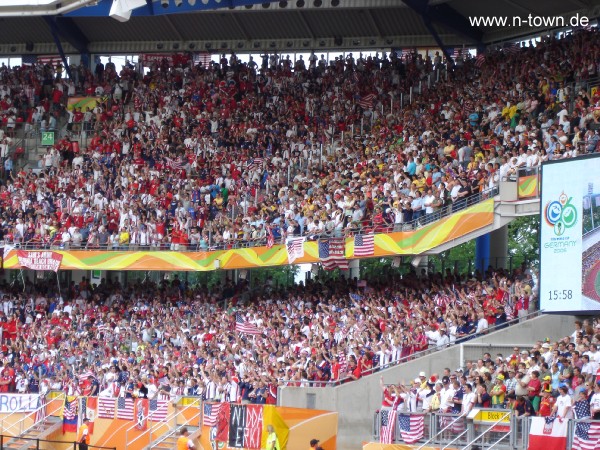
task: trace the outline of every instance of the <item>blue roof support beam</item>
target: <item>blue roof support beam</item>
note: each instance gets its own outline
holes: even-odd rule
[[[56,21],[54,17],[44,16],[44,20],[45,20],[49,27],[54,41],[66,72],[69,78],[72,79],[71,71],[60,39],[58,27]]]
[[[483,32],[477,28],[472,26],[468,20],[453,8],[446,4],[441,4],[433,6],[429,5],[428,0],[402,0],[406,5],[420,15],[429,32],[439,46],[443,51],[448,60],[452,62],[450,50],[444,44],[434,27],[433,24],[438,24],[450,29],[457,34],[462,36],[476,43],[479,48],[482,44]]]
[[[479,28],[472,26],[469,20],[449,5],[444,3],[428,7],[426,14],[433,22],[450,29],[456,33],[472,41],[476,44],[482,43],[484,33]]]

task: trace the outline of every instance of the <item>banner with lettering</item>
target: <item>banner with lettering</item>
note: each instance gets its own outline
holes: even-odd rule
[[[28,251],[18,250],[17,253],[18,262],[21,267],[39,271],[52,271],[56,272],[59,270],[63,257],[63,255],[59,253],[51,251]]]
[[[136,422],[136,428],[143,431],[147,429],[147,425],[149,409],[149,400],[147,399],[138,398],[135,402],[135,406],[134,419]]]
[[[39,405],[39,394],[0,394],[0,413],[25,412],[30,412],[36,410]]]
[[[229,436],[228,447],[232,448],[261,449],[261,443],[263,420],[263,409],[261,405],[246,405],[232,404],[230,410]]]

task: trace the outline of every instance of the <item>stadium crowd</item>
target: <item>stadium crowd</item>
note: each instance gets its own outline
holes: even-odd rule
[[[553,343],[547,338],[537,342],[529,349],[514,348],[510,355],[484,353],[478,361],[466,361],[465,366],[454,370],[446,367],[441,374],[433,374],[428,377],[424,371],[410,383],[401,382],[397,385],[384,385],[382,377],[383,406],[401,411],[446,413],[464,417],[475,407],[485,408],[510,409],[518,416],[555,416],[562,419],[587,418],[600,419],[600,352],[598,348],[600,337],[600,319],[575,321],[575,332]]]
[[[509,319],[526,314],[535,304],[536,276],[516,270],[513,277],[502,271],[470,279],[450,272],[428,276],[413,274],[394,277],[385,283],[358,288],[356,280],[329,282],[315,280],[284,290],[269,287],[242,304],[240,294],[249,291],[243,282],[235,286],[229,283],[211,290],[199,286],[191,287],[177,278],[157,285],[146,282],[124,288],[118,284],[104,281],[92,287],[87,280],[71,285],[62,298],[50,290],[36,290],[30,283],[23,294],[6,285],[2,285],[2,360],[0,364],[0,392],[46,392],[51,389],[61,389],[70,394],[176,399],[182,395],[198,395],[207,400],[274,403],[278,386],[325,386],[327,381],[350,382],[390,364],[396,364],[420,351],[443,348],[457,341],[486,333],[491,326],[504,327]]]
[[[501,179],[513,179],[520,170],[531,171],[543,161],[595,152],[599,142],[598,98],[576,87],[599,74],[600,33],[581,31],[563,39],[546,39],[527,48],[508,48],[486,54],[485,60],[459,56],[455,64],[445,64],[440,56],[386,54],[368,58],[348,56],[328,62],[315,56],[296,62],[266,54],[261,63],[241,63],[233,54],[208,68],[177,60],[172,68],[165,61],[143,74],[128,64],[119,70],[112,64],[98,64],[93,72],[82,66],[72,68],[72,81],[51,66],[26,66],[0,69],[0,107],[4,128],[0,138],[6,181],[0,188],[3,239],[9,244],[42,247],[100,248],[211,249],[263,244],[272,233],[275,243],[293,235],[343,235],[347,232],[397,230],[417,219],[419,225],[436,218],[441,208],[461,209],[469,196],[495,187]],[[8,156],[9,141],[20,123],[26,131],[57,129],[61,116],[67,114],[69,132],[85,134],[81,147],[78,140],[62,139],[40,156],[38,167],[19,171]],[[65,111],[68,97],[81,93],[97,96],[98,104],[91,110]],[[420,83],[423,91],[408,104],[410,87]],[[431,77],[432,70],[446,68],[440,76]]]

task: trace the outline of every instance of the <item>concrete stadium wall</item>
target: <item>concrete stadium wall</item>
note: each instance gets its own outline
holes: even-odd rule
[[[457,368],[461,363],[462,352],[460,344],[447,349],[424,356],[350,383],[333,388],[307,388],[287,387],[280,389],[279,404],[284,406],[335,411],[339,412],[337,445],[339,450],[357,450],[362,448],[362,442],[371,440],[372,432],[372,413],[381,407],[381,391],[379,385],[379,378],[383,374],[385,383],[397,383],[403,380],[407,382],[416,377],[421,370],[428,374],[441,373],[444,367]],[[493,350],[494,344],[507,345],[532,345],[535,341],[548,337],[553,340],[572,334],[574,316],[544,315],[470,341],[469,344],[491,344],[489,349]],[[488,347],[484,347],[481,353],[488,351]]]

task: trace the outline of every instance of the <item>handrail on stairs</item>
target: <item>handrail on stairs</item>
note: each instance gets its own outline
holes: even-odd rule
[[[432,437],[426,441],[426,442],[419,446],[416,450],[421,450],[428,445],[436,440],[441,434],[455,425],[459,420],[464,419],[465,416],[461,414],[449,423]],[[442,417],[441,414],[440,417]]]
[[[189,408],[197,405],[199,407],[199,411],[190,418],[183,418],[185,419],[184,423],[180,424],[176,423],[174,428],[170,431],[161,436],[154,444],[157,445],[165,440],[169,437],[176,433],[181,427],[189,424],[197,418],[201,417],[203,412],[202,409],[202,403],[200,398],[196,398],[191,404],[186,406],[182,411],[175,411],[180,414]],[[153,445],[152,438],[152,432],[150,435],[150,441],[149,445]]]
[[[129,441],[128,436],[129,432],[136,428],[137,424],[133,425],[126,430],[126,434],[125,441],[127,447],[140,439],[144,437],[148,434],[149,436],[149,445],[153,444],[152,443],[152,438],[153,432],[159,428],[168,424],[171,420],[176,419],[177,415],[182,413],[190,408],[195,407],[200,407],[201,411],[201,402],[200,398],[198,398],[181,410],[176,409],[173,413],[169,414],[163,421],[159,422],[155,422],[147,429],[143,433]],[[152,421],[152,417],[155,411],[151,411],[147,418],[150,421]],[[169,432],[166,433],[168,436]]]
[[[470,448],[472,444],[473,444],[479,439],[491,431],[497,425],[508,417],[510,417],[511,411],[508,411],[499,419],[491,425],[479,435],[466,445],[464,448]],[[500,439],[489,448],[493,447],[501,441],[512,432],[510,430],[504,434]]]
[[[15,411],[3,417],[0,422],[0,426],[3,433],[7,431],[15,436],[19,436],[28,431],[36,425],[35,417],[43,408],[47,408],[47,403],[43,401],[43,404],[39,406],[34,410],[29,412],[16,422],[5,427],[5,421],[10,417],[18,413],[22,413],[22,411]],[[64,407],[63,402],[57,402],[57,405],[50,411],[46,411],[45,417],[53,415],[59,412]],[[23,429],[26,418],[27,419],[31,417],[34,417],[34,422],[32,426],[26,429]],[[62,393],[56,397],[51,400],[64,399],[65,395],[66,394]],[[14,433],[16,427],[17,433]]]

